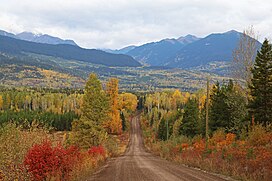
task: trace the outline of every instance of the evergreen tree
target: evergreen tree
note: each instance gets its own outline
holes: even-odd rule
[[[108,99],[105,92],[103,91],[102,86],[99,80],[95,74],[91,74],[88,81],[87,81],[84,93],[83,101],[82,114],[80,120],[74,121],[72,126],[72,136],[71,140],[74,144],[78,144],[80,146],[84,148],[88,148],[93,145],[99,145],[106,137],[106,133],[102,126],[104,122],[108,119],[109,104]]]
[[[167,140],[167,122],[163,117],[160,121],[158,129],[158,136],[157,134],[158,138],[159,139],[164,141]]]
[[[245,93],[244,89],[239,86],[236,83],[226,94],[227,98],[225,101],[228,110],[230,121],[228,124],[227,131],[230,132],[240,135],[242,128],[248,124],[249,122],[245,119],[248,117],[247,100],[247,96]]]
[[[126,131],[127,128],[126,123],[125,117],[123,112],[121,110],[120,117],[122,121],[122,131]]]
[[[90,122],[94,122],[96,126],[97,125],[101,126],[104,121],[108,119],[109,105],[109,101],[104,90],[103,91],[101,83],[100,81],[95,74],[91,74],[88,81],[87,81],[84,93],[83,102],[82,114],[82,118],[87,120]]]
[[[266,38],[262,45],[261,50],[257,52],[257,56],[255,60],[254,68],[252,70],[253,76],[251,85],[249,87],[251,91],[252,99],[249,105],[251,112],[254,116],[257,122],[266,124],[272,122],[272,47],[268,40]]]
[[[232,89],[225,85],[220,86],[220,85],[217,81],[216,85],[213,86],[213,88],[211,96],[211,100],[210,117],[210,121],[209,126],[210,124],[210,129],[213,131],[217,130],[219,128],[227,128],[230,122],[230,115],[227,103],[226,104],[227,96],[227,91]]]
[[[245,118],[247,115],[246,103],[247,103],[246,95],[243,95],[244,90],[243,92],[239,87],[238,85],[234,85],[232,80],[229,80],[228,84],[224,84],[220,86],[218,82],[213,88],[211,97],[210,118],[210,123],[209,123],[211,131],[215,131],[219,128],[224,128],[226,131],[231,132],[238,133],[241,128],[242,128],[244,124]]]
[[[192,99],[190,98],[186,104],[185,103],[183,119],[181,124],[180,127],[179,133],[182,135],[184,135],[192,137],[199,133],[198,126],[199,120],[200,118],[198,106],[198,103],[196,99]]]

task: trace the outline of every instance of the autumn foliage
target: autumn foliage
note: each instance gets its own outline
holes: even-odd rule
[[[88,150],[88,154],[94,157],[99,156],[101,156],[105,158],[106,156],[106,152],[103,146],[93,146]]]
[[[270,131],[266,131],[264,127],[257,125],[248,132],[246,139],[237,139],[236,135],[232,133],[225,134],[222,130],[216,131],[211,138],[207,141],[201,138],[197,139],[185,139],[180,142],[176,140],[160,141],[152,144],[152,140],[146,139],[148,147],[155,153],[167,159],[186,164],[195,167],[199,167],[203,169],[228,175],[230,175],[243,180],[258,180],[267,181],[272,178],[272,134]]]
[[[126,124],[130,115],[136,109],[137,103],[137,96],[127,93],[118,94],[118,79],[110,79],[105,90],[95,74],[91,74],[84,90],[84,95],[70,90],[58,90],[54,93],[44,91],[30,90],[8,90],[0,93],[0,180],[54,180],[58,181],[67,180],[86,180],[100,164],[104,162],[107,157],[116,156],[125,150],[127,142],[121,139],[122,126]],[[72,120],[73,120],[72,131],[68,134],[59,131],[70,129]],[[2,124],[10,121],[15,124]],[[122,123],[120,117],[120,111],[122,114]],[[56,130],[51,129],[52,125]],[[58,122],[54,121],[56,117]]]
[[[35,144],[28,152],[25,157],[24,164],[28,172],[30,172],[33,180],[44,180],[47,178],[58,178],[58,180],[66,180],[70,177],[69,173],[73,170],[72,169],[75,164],[80,158],[80,153],[77,147],[72,146],[66,149],[60,145],[53,147],[51,141],[45,141],[41,144]]]
[[[105,121],[104,126],[108,133],[120,134],[122,131],[122,126],[120,117],[120,113],[118,109],[118,79],[114,78],[112,78],[108,81],[107,85],[107,89],[106,91],[109,98],[110,106],[109,116],[109,120],[107,121]]]
[[[27,153],[24,160],[23,164],[26,169],[30,174],[33,181],[46,180],[46,179],[51,180],[49,179],[58,180],[74,180],[71,178],[75,175],[75,170],[82,170],[84,165],[88,164],[92,168],[98,164],[96,163],[106,158],[106,149],[102,146],[95,146],[91,147],[88,151],[82,151],[77,147],[73,146],[65,148],[61,145],[53,146],[50,141],[45,141],[40,144],[35,144]],[[86,163],[87,160],[90,163]]]

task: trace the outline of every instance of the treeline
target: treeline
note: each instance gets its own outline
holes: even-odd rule
[[[82,104],[82,93],[71,93],[73,94],[68,93],[50,92],[43,92],[32,90],[25,90],[13,89],[11,90],[0,91],[0,110],[7,111],[7,110],[18,111],[38,111],[58,113],[60,114],[62,113],[74,111],[76,114],[80,114],[80,108]]]
[[[30,88],[5,88],[3,86],[0,90],[0,125],[8,122],[12,122],[19,126],[19,125],[27,129],[34,125],[40,127],[51,128],[58,131],[71,130],[73,120],[76,120],[80,118],[82,114],[82,109],[84,106],[84,93],[87,93],[88,89],[83,90],[69,89],[62,89]],[[128,127],[126,117],[137,108],[137,97],[130,93],[118,93],[118,79],[110,79],[107,85],[106,101],[112,100],[112,106],[108,110],[112,110],[112,114],[107,123],[105,122],[108,132],[114,133],[118,133]],[[122,124],[115,124],[113,127],[114,122],[119,122]],[[98,111],[92,114],[102,114]],[[93,97],[95,101],[98,97]],[[104,100],[97,100],[100,101]]]
[[[72,122],[74,119],[78,119],[79,115],[75,114],[75,112],[68,112],[61,114],[54,113],[50,112],[30,111],[21,111],[17,112],[11,111],[6,111],[1,113],[0,114],[0,118],[1,122],[0,124],[11,122],[18,126],[19,126],[25,129],[29,129],[35,127],[41,127],[49,129],[53,129],[57,131],[60,131],[71,130]]]
[[[60,131],[65,130],[71,130],[71,124],[73,120],[79,118],[81,113],[80,109],[82,105],[82,94],[72,90],[60,90],[60,92],[44,89],[37,90],[33,89],[21,89],[1,89],[0,94],[0,124],[8,122],[12,122],[25,128],[29,128],[32,125],[40,126],[49,128],[53,128]]]

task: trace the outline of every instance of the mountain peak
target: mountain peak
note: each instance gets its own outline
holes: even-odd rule
[[[39,33],[34,33],[26,31],[16,34],[18,36],[23,35],[36,36],[40,36],[43,34]]]
[[[187,38],[198,38],[194,35],[188,34],[184,37]]]
[[[187,43],[185,44],[191,43],[200,39],[200,38],[197,37],[193,35],[189,34],[184,37],[182,36],[177,39],[177,41],[179,41],[181,43]]]
[[[53,45],[60,44],[67,44],[77,46],[77,44],[72,40],[64,40],[60,38],[56,37],[46,34],[37,33],[27,32],[23,32],[16,35],[17,38],[22,40],[34,42],[38,43],[55,44]]]
[[[13,38],[17,37],[13,34],[2,30],[0,30],[0,35],[9,37]]]
[[[164,41],[174,44],[178,41],[177,40],[173,38],[167,38],[160,41],[160,42]]]
[[[231,30],[229,31],[228,31],[222,34],[239,34],[239,32],[235,30]]]

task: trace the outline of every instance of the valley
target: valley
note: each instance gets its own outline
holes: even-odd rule
[[[104,83],[109,77],[117,77],[120,81],[120,91],[139,92],[144,92],[159,91],[165,89],[179,89],[185,91],[194,91],[204,87],[205,86],[206,78],[211,77],[213,81],[219,81],[228,80],[227,76],[218,75],[214,73],[205,72],[206,69],[185,70],[160,67],[110,67],[97,64],[88,63],[76,60],[69,60],[42,55],[34,54],[26,54],[23,56],[16,56],[1,54],[0,57],[1,64],[0,65],[0,85],[5,86],[22,87],[26,86],[35,87],[60,88],[84,88],[86,77],[92,72],[96,73]]]
[[[242,33],[232,30],[222,33],[214,33],[202,38],[197,37],[193,35],[188,35],[177,38],[168,38],[155,42],[151,42],[138,46],[128,46],[118,50],[104,49],[100,50],[80,48],[73,40],[63,40],[57,37],[46,35],[23,32],[17,35],[0,30],[0,86],[25,87],[23,86],[53,88],[64,88],[83,89],[87,78],[90,73],[96,73],[104,84],[109,77],[115,77],[120,80],[119,85],[120,91],[139,92],[150,92],[175,89],[192,92],[204,87],[206,80],[209,76],[213,83],[226,81],[232,76],[231,69],[232,52],[238,44],[240,38]],[[257,48],[261,44],[256,40]]]

